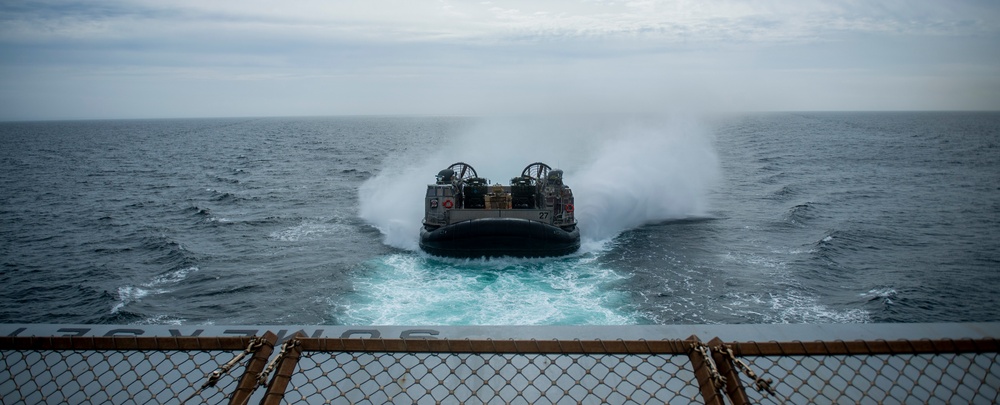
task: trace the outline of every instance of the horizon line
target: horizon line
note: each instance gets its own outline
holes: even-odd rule
[[[188,116],[140,117],[98,117],[15,119],[6,119],[0,118],[0,123],[79,122],[86,121],[127,121],[162,120],[259,119],[297,118],[347,118],[351,117],[418,118],[480,118],[503,117],[578,116],[582,115],[593,116],[651,116],[676,114],[719,115],[750,114],[812,113],[1000,113],[1000,109],[956,109],[924,110],[845,110],[742,110],[695,112],[686,111],[668,112],[638,112],[630,113],[616,112],[596,113],[592,112],[530,113],[480,114],[455,114],[387,113],[327,114],[279,115]]]

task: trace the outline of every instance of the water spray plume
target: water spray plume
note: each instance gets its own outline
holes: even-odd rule
[[[693,123],[675,120],[656,124],[638,123],[625,126],[602,142],[594,153],[591,162],[573,174],[572,179],[578,210],[577,216],[584,238],[600,241],[612,238],[623,231],[654,222],[704,215],[707,210],[707,195],[719,178],[718,160],[706,132]]]
[[[412,151],[406,156],[392,156],[379,174],[364,183],[359,191],[361,217],[379,229],[385,236],[385,244],[408,250],[416,250],[423,209],[425,187],[439,170],[456,161],[467,161],[492,182],[505,183],[529,163],[541,161],[564,170],[567,184],[573,188],[576,199],[576,212],[585,247],[604,242],[624,231],[653,222],[703,215],[707,209],[707,195],[719,177],[718,161],[708,132],[689,119],[627,119],[602,117],[582,119],[489,119],[445,144],[425,151]]]

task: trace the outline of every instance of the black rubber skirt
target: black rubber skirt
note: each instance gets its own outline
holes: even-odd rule
[[[482,218],[457,223],[431,230],[426,227],[421,228],[419,246],[425,251],[433,255],[452,257],[497,257],[501,256],[524,257],[546,257],[567,255],[578,250],[580,246],[580,236],[579,229],[575,227],[568,231],[558,227],[530,220],[514,218]]]

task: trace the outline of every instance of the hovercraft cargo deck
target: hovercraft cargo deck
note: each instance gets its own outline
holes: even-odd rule
[[[575,252],[580,246],[580,234],[574,214],[574,199],[571,188],[563,184],[563,172],[540,162],[528,165],[519,176],[511,179],[510,185],[495,184],[490,186],[488,180],[480,177],[472,166],[459,161],[438,173],[436,183],[428,185],[425,201],[425,215],[420,235],[420,247],[430,254],[453,257],[493,257],[500,256],[533,257],[561,256]]]

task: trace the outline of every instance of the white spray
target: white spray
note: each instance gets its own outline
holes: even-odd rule
[[[674,119],[642,122],[636,121],[620,127],[613,133],[607,134],[587,164],[574,173],[571,185],[576,196],[577,215],[583,235],[594,242],[612,238],[623,231],[653,222],[705,215],[707,210],[707,195],[719,178],[718,161],[707,132],[691,121]]]
[[[482,177],[505,184],[528,164],[539,161],[564,170],[566,183],[574,189],[577,216],[585,248],[597,246],[622,232],[648,223],[704,215],[707,208],[707,195],[719,177],[718,161],[709,134],[692,120],[674,117],[669,119],[605,117],[597,118],[564,117],[558,118],[483,119],[478,126],[443,145],[430,145],[427,151],[409,151],[408,156],[391,156],[380,173],[363,184],[359,190],[361,218],[376,226],[385,236],[385,244],[416,251],[426,186],[438,171],[457,161],[463,161],[472,165]]]

